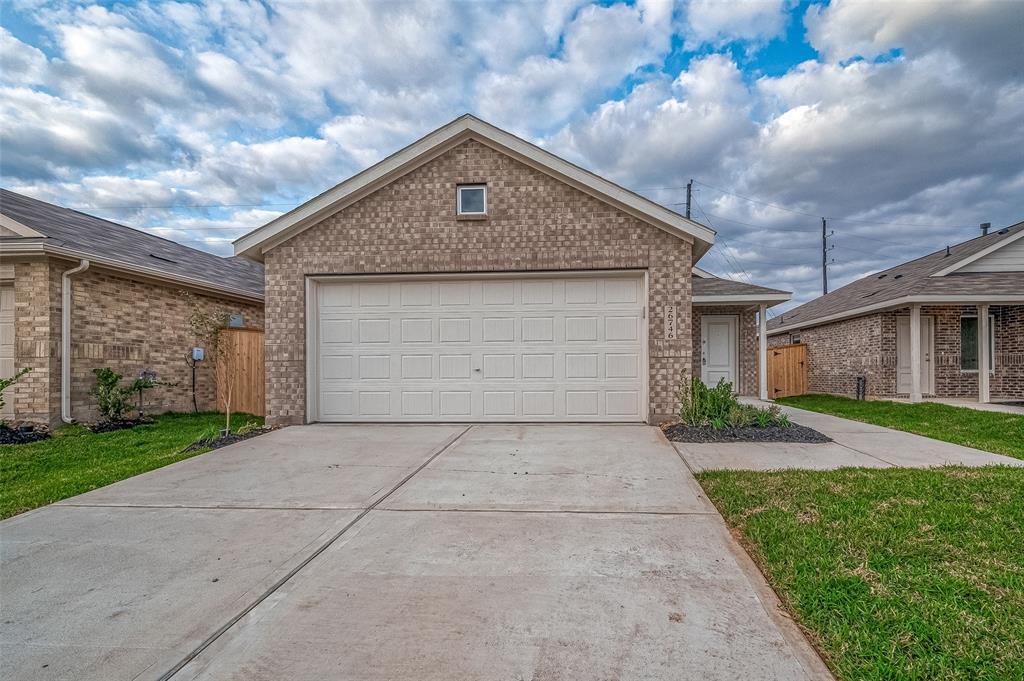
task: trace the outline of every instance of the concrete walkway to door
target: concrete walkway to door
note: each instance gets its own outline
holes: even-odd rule
[[[821,662],[782,612],[759,573],[735,542],[683,463],[657,429],[643,426],[373,426],[296,426],[179,463],[0,523],[4,617],[0,629],[5,677],[44,679],[453,679],[786,679],[830,678]]]
[[[1024,460],[953,444],[905,432],[821,413],[783,406],[783,410],[793,422],[816,430],[833,439],[831,443],[814,444],[792,443],[755,443],[751,442],[703,444],[691,443],[673,443],[691,469],[696,472],[723,469],[748,470],[806,469],[827,470],[850,467],[887,468],[891,467],[924,468],[948,465],[975,466],[999,465],[1024,467]],[[766,404],[749,398],[742,401],[762,406]]]

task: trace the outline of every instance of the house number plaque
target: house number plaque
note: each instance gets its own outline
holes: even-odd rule
[[[676,306],[670,306],[663,306],[664,330],[664,340],[675,340],[677,337],[677,315]]]

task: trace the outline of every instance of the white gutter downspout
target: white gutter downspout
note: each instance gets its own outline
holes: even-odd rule
[[[61,418],[64,423],[73,423],[71,416],[71,321],[72,296],[71,276],[83,272],[88,269],[90,264],[87,259],[81,259],[78,267],[62,272],[62,287],[61,354]]]

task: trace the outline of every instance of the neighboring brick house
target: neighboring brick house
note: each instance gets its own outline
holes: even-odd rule
[[[467,114],[235,242],[236,252],[266,264],[267,419],[277,424],[330,421],[659,421],[674,412],[677,385],[698,372],[729,378],[742,392],[757,393],[756,333],[752,310],[789,299],[786,293],[703,276],[693,279],[693,264],[712,246],[714,231],[590,173]],[[699,357],[702,318],[708,363]]]
[[[146,370],[155,371],[160,380],[176,384],[148,391],[146,408],[149,412],[192,410],[191,373],[185,357],[196,343],[188,319],[193,310],[241,315],[244,326],[263,328],[263,267],[246,259],[219,257],[122,225],[0,189],[0,375],[8,376],[25,367],[33,369],[5,393],[5,420],[58,424],[64,417],[84,421],[96,418],[95,401],[90,393],[95,384],[93,369],[106,366],[124,375],[127,382]],[[216,376],[211,361],[197,365],[197,400],[200,411],[216,409]],[[70,343],[70,364],[63,366],[65,339]],[[70,294],[71,305],[64,316],[64,293]],[[65,338],[63,324],[70,324],[70,334]]]
[[[770,345],[798,342],[807,345],[808,387],[811,392],[854,396],[858,377],[865,377],[867,396],[882,398],[966,398],[987,401],[1024,399],[1024,223],[989,233],[986,225],[982,236],[868,276],[778,316],[769,323]],[[990,371],[979,373],[978,367],[987,363]]]

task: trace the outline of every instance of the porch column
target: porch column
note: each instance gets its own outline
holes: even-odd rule
[[[984,304],[977,305],[978,322],[977,326],[978,332],[978,373],[979,403],[986,403],[990,402],[990,378],[988,369],[990,364],[989,327],[989,304]]]
[[[921,304],[912,304],[910,319],[910,363],[911,385],[910,402],[922,402],[921,381]]]
[[[759,310],[758,322],[759,326],[759,398],[762,400],[768,400],[767,373],[767,346],[766,323],[766,315],[767,305],[761,302]]]

